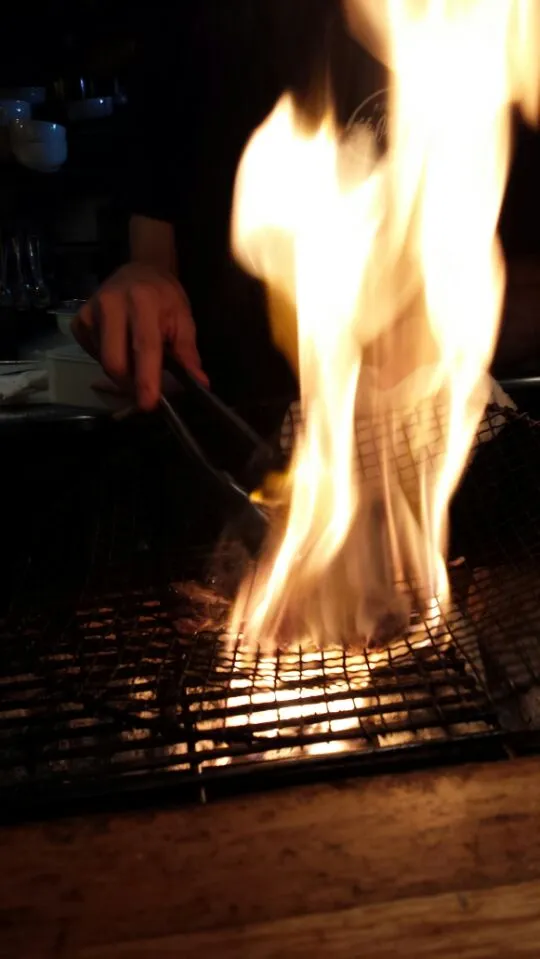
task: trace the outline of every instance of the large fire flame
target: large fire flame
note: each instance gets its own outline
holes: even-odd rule
[[[344,138],[337,129],[330,106],[316,130],[305,124],[291,96],[285,96],[248,144],[238,174],[232,235],[238,261],[266,283],[275,340],[299,371],[303,424],[290,473],[286,517],[265,557],[239,594],[231,630],[268,649],[295,643],[334,641],[377,647],[406,629],[411,604],[432,610],[444,607],[449,594],[445,560],[447,512],[487,400],[487,377],[501,314],[505,272],[496,232],[509,166],[513,104],[519,105],[528,120],[536,119],[540,81],[540,5],[537,0],[345,0],[350,25],[390,69],[388,144],[381,156],[370,130],[364,127]],[[359,462],[356,429],[359,418],[372,437],[374,469]]]

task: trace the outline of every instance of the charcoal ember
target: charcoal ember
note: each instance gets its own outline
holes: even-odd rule
[[[218,631],[226,628],[229,612],[229,601],[222,596],[210,586],[192,581],[177,583],[172,586],[177,603],[177,607],[173,616],[175,627],[180,634],[187,635],[210,631]]]
[[[177,598],[180,602],[184,602],[192,606],[200,607],[213,606],[224,601],[211,587],[196,581],[185,581],[187,582],[174,583],[172,587]]]
[[[173,624],[177,634],[182,637],[190,638],[198,634],[215,631],[216,623],[213,617],[201,615],[198,616],[194,615],[192,616],[181,616],[177,619],[175,616]]]
[[[388,648],[395,642],[403,639],[408,629],[409,623],[409,609],[407,603],[397,601],[395,605],[396,608],[387,610],[381,613],[375,623],[374,629],[368,638],[366,646],[370,650],[380,650]]]
[[[233,527],[225,529],[213,553],[206,580],[213,590],[225,601],[231,601],[237,594],[241,584],[248,573],[251,562],[251,558],[244,544],[238,540]]]

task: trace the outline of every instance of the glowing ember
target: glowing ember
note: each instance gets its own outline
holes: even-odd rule
[[[233,635],[244,625],[245,640],[272,653],[277,646],[339,642],[381,646],[406,631],[411,605],[436,612],[449,598],[445,559],[447,506],[463,469],[487,398],[486,370],[491,360],[503,298],[504,268],[495,232],[509,166],[511,105],[518,103],[530,120],[536,117],[539,87],[539,3],[528,0],[346,0],[351,26],[391,68],[387,152],[380,158],[373,134],[364,126],[353,138],[340,138],[330,106],[315,132],[304,125],[292,98],[286,95],[249,144],[239,170],[233,225],[233,246],[243,265],[266,282],[275,340],[299,368],[303,426],[296,448],[290,482],[288,516],[263,563],[241,591],[232,621]],[[355,422],[358,412],[380,430],[377,472],[370,478],[356,463]],[[408,435],[414,482],[404,483],[398,444],[401,436]],[[433,409],[442,407],[440,456],[430,456]]]
[[[298,659],[295,655],[289,662],[285,659],[279,679],[285,688],[271,688],[276,676],[276,662],[271,656],[260,661],[259,673],[266,676],[270,689],[258,691],[249,678],[249,668],[245,677],[231,679],[231,693],[226,701],[227,716],[224,729],[249,728],[254,738],[279,741],[280,727],[285,727],[290,735],[300,728],[307,738],[329,737],[310,743],[302,748],[292,746],[264,750],[264,760],[269,761],[297,756],[344,752],[357,747],[356,739],[347,740],[339,739],[339,733],[355,731],[359,726],[358,711],[368,705],[368,700],[362,698],[362,688],[368,684],[369,670],[364,658],[360,656],[350,658],[348,665],[353,678],[347,681],[338,655],[326,664],[319,654],[307,654],[303,659],[302,673],[298,672]],[[215,723],[211,720],[201,721],[198,728],[215,729]],[[230,756],[225,756],[212,763],[216,765],[229,765],[231,760]],[[351,685],[360,695],[351,695]],[[229,716],[230,711],[238,709],[238,713]],[[245,661],[239,665],[247,667],[249,662]]]
[[[389,653],[345,655],[342,649],[327,649],[316,653],[292,652],[275,657],[256,657],[248,651],[235,651],[233,673],[225,657],[215,678],[223,694],[209,700],[207,687],[200,699],[195,694],[190,707],[199,737],[196,748],[202,766],[220,767],[247,761],[279,761],[424,743],[432,739],[439,741],[460,733],[457,721],[466,702],[474,703],[477,715],[482,709],[465,675],[460,681],[453,675],[441,645],[433,646],[423,654],[415,653],[416,667],[422,658],[420,672],[429,675],[429,683],[418,682],[414,667],[407,669],[405,656],[389,659]],[[484,718],[466,722],[467,735],[486,732]]]

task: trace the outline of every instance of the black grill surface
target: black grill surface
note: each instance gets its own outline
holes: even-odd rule
[[[479,447],[453,504],[451,558],[453,603],[444,623],[416,621],[402,644],[377,659],[330,646],[323,652],[299,650],[270,657],[246,653],[225,633],[226,607],[215,571],[228,571],[227,583],[239,577],[243,558],[235,546],[218,539],[222,521],[217,504],[208,502],[194,477],[165,437],[155,430],[116,430],[44,444],[13,441],[7,450],[10,469],[4,496],[4,552],[9,564],[0,592],[0,807],[4,817],[36,815],[97,803],[128,802],[166,795],[177,801],[208,798],[218,793],[331,774],[438,761],[501,757],[536,748],[540,721],[540,526],[540,426],[507,410],[491,409],[485,429],[498,435]]]

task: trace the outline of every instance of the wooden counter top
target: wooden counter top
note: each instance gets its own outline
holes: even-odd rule
[[[321,957],[364,959],[489,959],[540,956],[540,760],[534,758],[512,762],[379,777],[288,790],[176,810],[91,817],[0,829],[0,956],[4,959],[166,959],[217,957],[224,959],[317,959]]]

